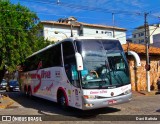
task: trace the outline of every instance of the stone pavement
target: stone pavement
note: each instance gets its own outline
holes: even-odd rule
[[[15,101],[14,101],[4,92],[2,93],[0,93],[0,109],[5,109],[11,106]],[[138,91],[132,91],[133,95],[133,97],[141,96],[145,95],[146,96],[156,95],[160,94],[160,91],[153,91],[149,92],[145,91],[141,91],[137,92]]]

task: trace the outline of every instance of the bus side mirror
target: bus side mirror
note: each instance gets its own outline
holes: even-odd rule
[[[76,52],[75,55],[77,66],[77,70],[79,71],[83,70],[83,62],[82,57],[80,53]]]
[[[128,55],[132,55],[134,58],[136,62],[136,66],[141,66],[141,61],[139,56],[136,52],[132,51],[128,51]]]

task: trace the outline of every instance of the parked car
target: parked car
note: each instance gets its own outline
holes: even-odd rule
[[[0,84],[0,90],[6,90],[7,82],[4,78]]]
[[[18,81],[12,80],[8,82],[6,88],[6,89],[7,92],[12,91],[20,91],[19,85]]]

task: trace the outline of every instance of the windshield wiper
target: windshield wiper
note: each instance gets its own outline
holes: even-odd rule
[[[119,75],[119,73],[118,75],[115,71],[114,74],[113,74],[118,83],[123,85],[123,80],[122,79]],[[117,78],[118,76],[118,80]]]

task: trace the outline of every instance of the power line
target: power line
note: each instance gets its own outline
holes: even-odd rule
[[[44,13],[40,12],[36,12],[35,13],[44,15],[49,15],[62,16],[67,16],[67,15],[63,15],[51,13]],[[24,13],[35,14],[33,13],[35,12],[27,12],[20,11],[6,10],[0,10],[1,11],[7,12],[12,11],[10,12]],[[81,16],[74,16],[77,18],[84,18],[88,19],[101,20],[98,18],[87,17]],[[126,22],[134,22],[136,21],[132,21],[128,19],[125,19]],[[125,20],[119,19],[117,20],[119,21],[123,21]],[[102,19],[105,20],[110,20],[110,21],[113,19]],[[69,16],[70,15],[68,15],[68,16]],[[115,20],[115,22],[116,22],[116,21]]]
[[[106,12],[104,13],[108,12],[106,13],[122,14],[133,14],[139,16],[143,15],[141,14],[143,13],[137,12],[122,11],[112,9],[108,9],[93,7],[89,7],[85,5],[79,5],[71,3],[72,4],[61,2],[59,0],[59,4],[58,6],[63,6],[69,8],[82,10],[97,11]],[[31,1],[33,0],[27,1],[20,0],[20,1],[27,2],[33,2],[46,4],[51,5],[53,5],[57,6],[57,4],[56,2],[52,2],[49,0],[48,2],[40,1],[36,0],[38,1]],[[81,18],[85,18],[87,17],[82,17],[78,16],[77,17]],[[59,16],[60,16],[62,15],[53,14],[54,15]],[[98,19],[96,18],[91,18],[94,19]],[[136,22],[134,21],[129,21],[132,22]],[[40,13],[38,14],[42,14],[44,13]],[[108,20],[110,19],[106,19],[104,20]],[[52,14],[50,14],[48,15],[52,15]],[[119,20],[117,21],[122,21],[120,20]],[[89,18],[88,16],[87,18]]]
[[[97,11],[99,11],[107,13],[123,14],[132,15],[130,14],[135,15],[142,15],[142,13],[141,12],[137,12],[125,11],[113,9],[111,10],[112,9],[107,9],[95,7],[91,7],[84,5],[79,5],[71,3],[71,4],[63,2],[60,2],[58,5],[59,6],[63,6],[69,8],[81,10]],[[51,5],[56,5],[57,6],[57,3],[55,2],[51,2],[37,1],[39,0],[34,1],[30,0],[31,1],[27,1],[19,0],[24,2],[28,2],[32,1],[30,2],[41,3]]]
[[[152,12],[157,11],[155,10],[160,9],[160,7],[156,7],[158,8],[154,8],[148,11]]]
[[[142,12],[138,12],[124,11],[112,9],[108,9],[93,7],[89,7],[85,5],[79,5],[71,3],[71,4],[63,2],[59,2],[58,6],[61,7],[63,7],[61,6],[74,9],[83,10],[96,11],[100,11],[106,13],[108,13],[113,14],[111,13],[118,14],[122,14],[126,15],[124,14],[128,15],[129,14],[130,15],[143,16],[143,13]],[[29,0],[32,2],[41,3],[51,5],[57,6],[57,3],[56,2],[52,2],[48,1],[50,2],[35,1]],[[28,1],[23,1],[26,2],[30,2]],[[23,0],[19,0],[21,1]],[[152,15],[151,17],[153,17]]]
[[[69,8],[81,10],[97,11],[99,11],[107,13],[121,14],[125,14],[129,15],[127,14],[132,15],[143,16],[143,13],[141,12],[125,11],[113,9],[111,10],[112,9],[107,9],[95,7],[90,7],[83,5],[79,5],[71,3],[71,4],[63,2],[60,2],[60,0],[58,6],[63,6]],[[28,2],[43,3],[44,4],[53,5],[57,6],[57,2],[53,2],[49,1],[47,2],[41,1],[35,0],[37,1],[31,1],[33,0],[27,1],[20,0],[18,1]],[[153,15],[152,17],[154,17]]]

